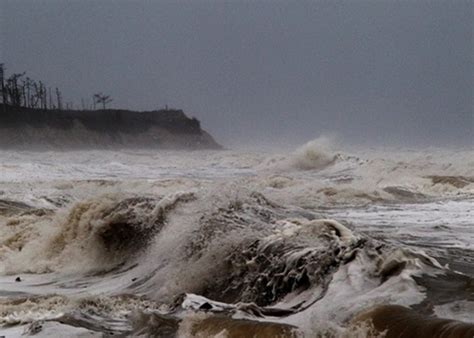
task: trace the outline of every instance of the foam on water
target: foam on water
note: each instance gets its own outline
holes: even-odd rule
[[[346,337],[376,335],[380,326],[353,320],[358,314],[378,306],[397,305],[414,308],[422,316],[436,315],[450,319],[467,321],[474,302],[472,295],[474,256],[473,212],[474,208],[474,152],[468,149],[455,152],[432,148],[429,153],[419,151],[341,150],[325,138],[308,143],[290,154],[227,151],[171,152],[114,152],[110,151],[44,152],[0,152],[0,321],[2,334],[17,336],[26,333],[53,334],[62,330],[73,337],[88,333],[155,334],[182,336],[249,334],[322,335]],[[409,312],[397,307],[390,309],[411,318]],[[447,287],[457,290],[455,296],[443,292]]]

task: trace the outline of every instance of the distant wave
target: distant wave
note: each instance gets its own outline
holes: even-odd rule
[[[334,154],[333,145],[333,141],[326,137],[321,137],[309,142],[297,149],[290,158],[290,162],[295,168],[305,170],[312,170],[324,168],[334,163],[338,158],[337,154]]]

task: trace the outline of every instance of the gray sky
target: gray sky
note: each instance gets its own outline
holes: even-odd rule
[[[99,90],[113,96],[113,107],[148,110],[167,105],[184,109],[188,113],[201,119],[203,126],[225,144],[264,142],[296,144],[330,132],[345,140],[366,143],[474,144],[473,1],[226,1],[42,1],[0,0],[1,36],[0,62],[5,62],[9,72],[26,71],[30,77],[43,80],[49,85],[62,88],[65,97],[79,106],[81,98],[88,98]]]

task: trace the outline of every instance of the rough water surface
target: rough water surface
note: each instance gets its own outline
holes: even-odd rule
[[[337,150],[326,140],[315,140],[289,153],[222,151],[108,151],[36,152],[0,151],[0,335],[15,337],[24,335],[81,337],[86,336],[133,335],[164,337],[364,337],[368,336],[405,337],[473,337],[474,330],[474,154],[472,150],[425,149],[421,151],[402,149]]]

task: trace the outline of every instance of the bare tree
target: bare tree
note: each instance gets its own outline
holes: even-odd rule
[[[7,105],[18,107],[22,107],[47,110],[50,109],[57,109],[62,110],[64,107],[64,100],[59,88],[56,88],[54,93],[52,88],[47,86],[41,81],[35,81],[28,77],[24,77],[26,72],[12,74],[7,79],[5,68],[3,63],[0,63],[0,101],[3,105],[4,111]],[[108,96],[100,95],[100,102],[104,106],[112,100]],[[69,102],[68,106],[73,107],[72,103]]]
[[[31,93],[32,85],[32,80],[28,77],[27,76],[25,80],[23,80],[23,85],[24,91],[23,89],[24,95],[24,103],[23,103],[25,107],[30,108],[32,107],[32,97]]]
[[[56,90],[57,106],[58,110],[62,110],[62,96],[60,91],[56,86]]]
[[[93,95],[94,103],[94,109],[95,107],[95,103],[99,103],[102,104],[103,109],[105,110],[107,104],[113,101],[110,97],[109,95],[105,95],[100,92]]]
[[[47,92],[46,86],[41,82],[43,81],[39,81],[40,94],[41,100],[41,105],[42,109],[47,110],[48,107]]]
[[[26,73],[15,73],[17,74],[12,74],[6,81],[5,89],[7,94],[7,98],[6,100],[8,104],[19,107],[22,105],[23,93],[24,88],[22,88],[20,84],[19,86],[19,81],[23,75]]]

